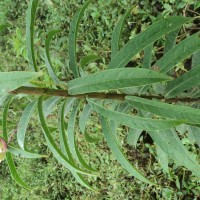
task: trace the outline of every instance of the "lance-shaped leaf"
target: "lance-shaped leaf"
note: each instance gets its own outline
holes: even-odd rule
[[[179,16],[181,17],[171,17],[164,19],[162,19],[152,25],[143,32],[139,34],[128,42],[123,48],[121,48],[119,52],[114,56],[109,64],[108,69],[118,68],[122,68],[126,66],[132,58],[134,56],[142,50],[144,49],[159,39],[166,34],[180,27],[184,24],[192,20],[190,19],[192,18],[187,18],[183,17]]]
[[[87,172],[77,167],[77,166],[64,156],[64,155],[55,143],[51,135],[46,122],[43,111],[43,99],[41,96],[38,100],[38,108],[39,118],[42,128],[43,132],[47,142],[49,148],[53,154],[54,156],[58,161],[60,163],[67,168],[72,171],[78,172],[82,174],[91,174]]]
[[[159,69],[161,73],[166,73],[176,65],[176,64],[185,59],[192,54],[200,49],[200,38],[199,33],[197,33],[187,38],[181,42],[172,49],[166,53],[163,57],[156,62],[154,66]]]
[[[58,78],[52,65],[52,63],[50,57],[49,48],[50,50],[50,44],[52,39],[56,34],[60,32],[60,30],[54,30],[50,31],[46,36],[45,43],[45,61],[47,68],[48,72],[50,76],[54,82],[56,84],[60,84],[60,80]]]
[[[94,62],[97,60],[101,59],[101,57],[97,55],[86,55],[88,56],[84,56],[80,61],[80,66],[83,68],[89,64],[89,63]]]
[[[79,119],[79,126],[81,133],[85,133],[86,124],[88,120],[88,118],[89,118],[92,111],[92,109],[89,104],[88,104],[84,106],[83,111],[82,111],[80,116]]]
[[[171,77],[167,76],[164,75],[152,70],[139,68],[125,68],[123,69],[115,69],[107,70],[93,74],[82,77],[69,81],[68,84],[69,89],[68,90],[69,94],[73,95],[77,94],[81,94],[93,92],[99,92],[104,90],[108,90],[119,89],[130,87],[137,86],[147,85],[158,82],[167,81],[171,80]]]
[[[75,139],[75,123],[77,114],[81,101],[77,101],[74,106],[70,114],[68,122],[68,126],[67,130],[68,136],[67,135],[68,140],[68,144],[73,157],[86,169],[94,172],[98,170],[93,169],[90,165],[89,166],[81,155],[77,146]]]
[[[101,117],[101,120],[103,132],[105,138],[108,144],[108,145],[112,151],[114,155],[118,161],[122,166],[124,168],[133,176],[146,183],[151,184],[155,184],[153,183],[144,177],[140,171],[133,166],[132,165],[127,159],[124,155],[123,153],[116,142],[114,137],[113,136],[110,128],[105,118],[103,117]]]
[[[15,166],[15,164],[13,160],[12,155],[10,152],[7,152],[6,155],[6,160],[8,164],[10,172],[12,177],[16,182],[18,184],[25,188],[30,190],[31,189],[20,177]],[[7,143],[8,139],[7,124],[7,119],[9,106],[11,102],[12,98],[10,98],[7,102],[4,108],[3,115],[3,122],[2,126],[3,130],[3,137]]]
[[[143,68],[147,68],[147,69],[151,67],[152,59],[153,45],[152,43],[151,45],[150,45],[144,49],[143,65]]]
[[[69,66],[72,71],[75,78],[79,77],[79,72],[77,64],[76,44],[77,38],[77,33],[80,22],[85,10],[87,10],[86,9],[91,1],[92,0],[88,0],[82,7],[82,8],[77,11],[75,15],[72,19],[69,32],[69,60],[70,58]]]
[[[200,84],[199,73],[200,75],[200,65],[197,66],[181,76],[180,76],[172,81],[168,83],[165,92],[165,96],[166,98],[170,98],[176,96],[181,93],[191,88]]]
[[[200,166],[196,160],[192,157],[177,135],[176,131],[173,129],[168,129],[170,130],[154,131],[150,131],[149,133],[152,138],[157,145],[165,152],[168,156],[179,164],[186,167],[196,175],[199,177],[200,177]]]
[[[4,30],[10,26],[9,24],[0,24],[0,32],[4,31]]]
[[[153,100],[150,100],[138,97],[132,96],[126,96],[126,98],[125,98],[128,102],[129,103],[135,107],[142,110],[153,113],[157,115],[162,116],[168,118],[180,120],[185,120],[183,121],[188,122],[194,124],[199,124],[200,122],[200,111],[197,109],[192,108],[181,105],[175,105],[162,102]]]
[[[126,12],[117,23],[113,31],[111,42],[111,58],[112,58],[116,55],[120,48],[119,49],[120,40],[123,28],[126,20],[130,13],[133,8],[131,8],[133,7],[129,8]]]
[[[32,70],[34,71],[38,71],[38,70],[35,58],[34,47],[34,27],[36,14],[38,2],[38,0],[31,0],[30,2],[26,16],[26,32],[27,50],[29,64]]]
[[[94,110],[101,115],[109,119],[119,122],[119,123],[135,129],[144,130],[158,130],[167,129],[181,124],[185,121],[178,120],[162,119],[155,119],[139,117],[130,115],[115,111],[109,109],[104,107],[103,106],[96,103],[90,99],[87,99],[88,102],[92,108]]]
[[[127,135],[127,142],[128,144],[134,146],[132,147],[136,148],[137,143],[140,136],[143,130],[139,130],[131,128],[130,129]]]
[[[67,136],[65,128],[65,124],[64,120],[65,114],[65,110],[66,104],[70,103],[70,106],[74,105],[72,104],[71,103],[71,99],[67,99],[69,100],[65,100],[60,108],[59,113],[59,126],[58,124],[59,130],[60,141],[61,149],[62,153],[72,162],[75,164],[74,160],[73,159],[72,155],[70,151],[69,146],[67,142]],[[89,189],[94,191],[94,190],[90,185],[84,178],[82,175],[73,171],[71,171],[76,180],[82,185]]]
[[[200,50],[199,50],[193,54],[192,59],[192,68],[193,68],[200,65]]]
[[[44,107],[43,105],[44,113],[45,118],[48,117],[48,116],[53,110],[58,103],[62,98],[58,97],[52,97],[48,98],[48,99],[44,101]]]
[[[33,101],[28,104],[24,110],[20,119],[20,120],[18,124],[17,133],[17,140],[20,147],[20,148],[24,150],[25,146],[24,147],[25,143],[25,136],[29,121],[30,121],[31,116],[32,116],[34,111],[36,108],[37,103],[37,99]]]
[[[164,54],[165,54],[169,51],[175,46],[176,42],[177,36],[180,30],[180,28],[177,29],[169,33],[166,37],[166,39],[164,49]]]
[[[36,72],[24,72],[16,71],[14,72],[0,72],[0,94],[4,94],[16,89],[21,86],[30,81],[44,74]]]
[[[89,118],[91,114],[92,110],[92,109],[89,104],[88,104],[84,106],[83,110],[80,115],[79,120],[79,126],[81,133],[83,133],[87,142],[92,143],[96,143],[101,139],[96,137],[96,138],[90,136],[90,134],[84,129],[86,129],[86,125]]]
[[[192,134],[195,139],[195,141],[198,145],[200,149],[200,126],[189,126],[189,131],[188,132]]]
[[[162,168],[164,172],[169,173],[169,169],[168,165],[169,161],[168,156],[165,152],[166,151],[163,151],[157,144],[156,146],[157,158],[159,163]]]
[[[8,146],[8,151],[15,156],[25,158],[38,158],[49,157],[46,155],[42,155],[35,153],[30,152],[20,149],[17,148],[13,146],[9,145]]]

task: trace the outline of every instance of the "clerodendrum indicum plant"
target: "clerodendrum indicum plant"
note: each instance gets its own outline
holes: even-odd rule
[[[136,132],[135,137],[139,137],[142,131],[146,131],[152,138],[157,146],[166,158],[170,158],[180,165],[185,167],[198,177],[200,177],[200,165],[182,143],[176,132],[178,125],[185,124],[192,134],[198,145],[200,144],[200,110],[194,107],[199,100],[200,93],[198,89],[200,82],[199,76],[200,72],[200,62],[198,50],[200,50],[200,33],[193,34],[176,45],[176,39],[181,26],[189,22],[191,23],[193,19],[180,16],[166,18],[158,21],[129,41],[120,49],[119,43],[123,26],[126,19],[131,10],[130,8],[116,25],[112,35],[111,48],[111,59],[106,70],[88,75],[80,70],[79,66],[86,64],[94,60],[94,56],[87,56],[77,62],[76,45],[78,26],[85,10],[91,1],[87,1],[77,12],[71,22],[69,37],[69,66],[75,78],[67,83],[60,81],[52,65],[49,49],[52,37],[60,30],[52,30],[47,34],[45,44],[45,61],[49,75],[55,84],[53,88],[40,88],[32,86],[30,81],[37,78],[42,79],[43,74],[36,64],[34,49],[34,26],[38,0],[31,0],[28,9],[26,19],[26,32],[28,59],[31,71],[27,72],[0,72],[0,102],[4,107],[2,123],[2,132],[0,142],[0,160],[5,156],[12,176],[17,183],[25,188],[31,189],[19,176],[13,160],[13,156],[19,156],[29,158],[39,158],[45,156],[29,152],[25,149],[25,134],[30,119],[35,109],[37,109],[41,126],[49,148],[57,161],[70,170],[78,182],[89,189],[93,189],[86,180],[86,175],[98,175],[97,170],[87,164],[80,153],[75,138],[75,122],[80,106],[84,108],[79,119],[80,132],[85,133],[86,124],[91,112],[95,111],[99,117],[105,139],[117,160],[131,175],[148,184],[156,184],[152,180],[148,180],[140,171],[129,162],[120,148],[116,130],[120,124],[130,128],[130,134]],[[17,134],[18,148],[9,144],[7,125],[7,117],[10,104],[17,94],[35,95],[37,97],[28,104],[24,110],[18,125]],[[56,105],[60,105],[59,112],[58,135],[60,146],[55,143],[46,121],[47,116]],[[170,77],[172,67],[192,55],[193,68],[177,78]],[[164,54],[152,67],[151,54],[154,42],[166,35]],[[143,67],[126,67],[130,60],[144,50]],[[0,25],[0,31],[5,29],[8,25]],[[70,111],[69,120],[65,121],[66,116]],[[50,98],[44,100],[43,96],[50,96]]]

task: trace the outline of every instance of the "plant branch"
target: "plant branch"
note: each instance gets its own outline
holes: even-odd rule
[[[124,100],[125,98],[128,94],[108,93],[94,93],[82,94],[72,95],[68,94],[67,90],[61,90],[44,88],[32,87],[28,87],[22,86],[15,90],[8,92],[11,94],[15,94],[13,95],[19,94],[36,95],[43,96],[41,95],[48,96],[53,96],[68,97],[85,98],[87,97],[92,98],[105,99],[109,99]],[[148,99],[157,99],[166,102],[170,103],[177,102],[191,103],[194,102],[200,102],[200,98],[191,98],[187,97],[183,98],[173,98],[165,99],[165,97],[164,96],[148,95],[141,95],[136,94],[128,96],[136,96]]]

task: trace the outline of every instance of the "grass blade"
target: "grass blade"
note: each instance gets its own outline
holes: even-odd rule
[[[131,12],[133,8],[132,6],[131,9],[130,7],[117,23],[113,31],[112,37],[111,40],[111,58],[112,58],[116,55],[120,48],[119,46],[120,42],[120,40],[122,32],[125,22],[125,21]]]
[[[49,74],[51,78],[54,82],[56,84],[60,84],[60,81],[57,76],[51,62],[50,55],[50,44],[52,39],[56,34],[60,32],[60,30],[53,30],[49,32],[46,37],[45,42],[45,61],[47,68]]]
[[[38,0],[31,0],[30,2],[26,16],[26,32],[27,50],[29,64],[32,70],[37,72],[38,70],[35,58],[34,47],[34,27],[36,15],[37,8],[38,2]]]
[[[185,121],[177,120],[169,120],[145,118],[134,116],[111,110],[104,107],[96,103],[90,99],[87,99],[88,102],[92,108],[94,110],[99,114],[112,120],[119,122],[119,123],[135,129],[144,130],[158,130],[167,129],[181,124]]]
[[[93,74],[82,77],[69,81],[68,84],[69,89],[68,90],[69,94],[73,95],[77,94],[81,94],[93,92],[99,92],[105,90],[121,89],[123,88],[136,86],[147,85],[158,82],[167,81],[171,80],[171,77],[161,74],[152,70],[139,68],[125,68],[123,69],[117,69],[107,70]]]
[[[192,108],[181,105],[175,105],[162,102],[158,101],[150,100],[138,97],[128,96],[126,96],[126,99],[128,103],[137,108],[148,112],[154,113],[154,114],[168,118],[179,120],[184,120],[186,124],[187,123],[198,124],[200,123],[200,111],[197,109]]]
[[[19,124],[18,122],[17,135],[17,140],[20,147],[20,148],[24,150],[25,146],[24,147],[25,143],[25,136],[28,124],[32,115],[33,115],[33,113],[36,108],[37,103],[37,99],[33,101],[28,104],[24,110],[20,119]]]
[[[163,57],[156,62],[154,66],[159,69],[161,73],[166,73],[171,69],[178,63],[194,53],[200,49],[200,40],[199,33],[197,33],[187,38],[181,42],[172,49],[166,53]]]
[[[8,151],[15,156],[21,157],[24,158],[38,158],[49,157],[46,155],[42,155],[35,153],[28,152],[24,150],[20,149],[17,148],[10,145],[8,147]]]
[[[67,168],[72,171],[78,172],[82,174],[91,174],[87,172],[80,169],[75,165],[70,160],[66,158],[59,148],[57,146],[52,138],[47,125],[46,122],[43,111],[43,99],[41,96],[38,100],[38,108],[39,118],[42,128],[43,132],[47,142],[49,148],[53,154],[54,156],[58,161],[60,163]]]
[[[92,0],[88,0],[82,7],[82,8],[77,11],[75,15],[72,19],[69,32],[69,57],[70,61],[69,66],[72,71],[75,78],[79,77],[79,70],[77,66],[77,58],[76,49],[77,33],[80,22],[81,19],[84,13],[84,12],[88,6],[91,1]]]
[[[77,101],[74,106],[69,117],[67,133],[68,133],[68,144],[73,157],[84,167],[88,170],[91,171],[95,172],[96,170],[92,168],[92,167],[87,164],[81,155],[78,149],[75,139],[75,132],[74,128],[75,126],[75,122],[77,114],[81,101]]]
[[[181,141],[177,135],[176,131],[173,129],[169,129],[171,130],[154,131],[150,131],[149,133],[152,138],[157,145],[172,159],[176,161],[179,164],[186,167],[196,175],[199,177],[200,177],[200,166],[197,162],[197,161],[193,159],[193,158],[188,151],[184,146]]]
[[[0,95],[3,94],[7,93],[18,88],[19,87],[40,76],[44,74],[36,72],[25,72],[16,71],[12,72],[0,72]]]
[[[122,48],[120,50],[113,58],[109,64],[108,69],[118,68],[122,68],[126,66],[132,58],[134,56],[141,51],[159,39],[166,34],[180,27],[184,24],[192,20],[190,19],[192,18],[187,18],[183,17],[179,16],[181,17],[171,17],[164,19],[162,19],[152,25],[146,30],[143,32],[139,34],[134,38],[132,39]]]
[[[7,152],[6,155],[6,160],[8,164],[10,172],[12,177],[16,182],[16,183],[25,188],[29,190],[31,190],[31,189],[20,177],[16,169],[12,156],[10,152]],[[3,137],[6,142],[8,142],[7,125],[7,119],[9,106],[11,102],[12,98],[10,98],[7,102],[4,108],[3,113],[3,119],[2,123],[3,122],[2,126],[3,132]]]
[[[124,168],[133,176],[146,183],[150,184],[154,184],[143,176],[141,172],[139,171],[134,167],[132,165],[127,159],[124,155],[123,153],[117,144],[113,136],[109,126],[105,118],[103,117],[101,117],[101,120],[103,131],[104,136],[108,144],[108,145],[112,151],[114,155],[118,161],[122,166]]]
[[[4,31],[4,30],[10,26],[9,24],[0,24],[0,32]]]
[[[181,93],[191,88],[200,84],[199,74],[200,72],[200,65],[197,66],[186,73],[180,76],[172,81],[168,83],[165,92],[165,96],[166,98],[170,98],[176,96]]]

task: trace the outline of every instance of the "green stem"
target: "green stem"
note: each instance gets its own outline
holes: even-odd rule
[[[128,94],[109,93],[91,93],[74,95],[70,95],[67,90],[61,90],[44,88],[32,87],[28,87],[22,86],[17,89],[10,92],[10,94],[14,94],[14,95],[18,94],[22,94],[44,96],[54,96],[67,97],[86,98],[86,97],[91,98],[103,99],[107,99],[124,100],[126,95]],[[183,98],[173,98],[165,99],[165,97],[164,96],[148,95],[141,95],[136,94],[128,96],[136,96],[148,99],[156,99],[171,103],[176,102],[182,102],[189,103],[196,102],[200,102],[200,98],[191,98],[187,97]]]

